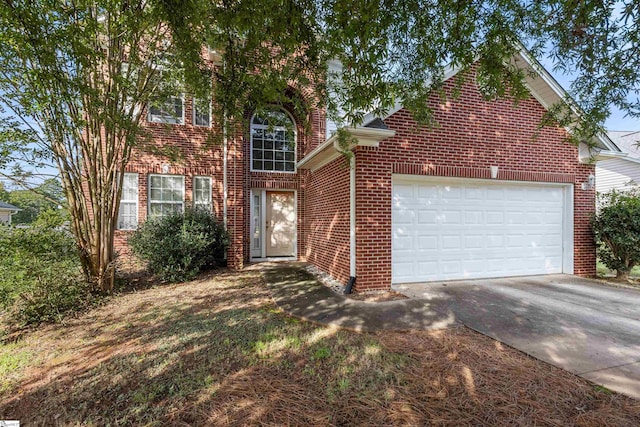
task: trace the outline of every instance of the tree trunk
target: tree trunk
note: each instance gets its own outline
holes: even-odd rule
[[[616,271],[616,279],[625,281],[629,280],[629,270],[625,270],[619,269],[617,270]]]

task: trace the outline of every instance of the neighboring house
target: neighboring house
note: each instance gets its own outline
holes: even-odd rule
[[[349,160],[327,130],[336,128],[321,111],[310,111],[311,131],[306,132],[292,112],[274,108],[270,115],[253,115],[248,129],[218,145],[206,146],[211,124],[210,112],[192,100],[177,96],[167,108],[175,113],[168,117],[162,108],[150,109],[149,126],[157,144],[180,147],[185,157],[176,164],[150,154],[135,152],[127,170],[118,225],[118,247],[124,250],[126,234],[150,214],[160,215],[192,205],[206,206],[226,221],[230,234],[229,267],[240,268],[247,262],[268,259],[295,259],[307,261],[344,283],[355,276],[357,291],[389,289],[393,283],[419,282],[556,273],[595,275],[595,250],[588,218],[595,210],[595,189],[588,185],[595,171],[586,143],[579,148],[566,142],[567,130],[560,127],[537,128],[548,107],[567,96],[554,79],[524,51],[514,59],[521,68],[540,70],[526,79],[532,95],[515,106],[511,100],[485,101],[471,78],[462,86],[459,98],[442,103],[436,94],[430,99],[439,127],[417,129],[410,113],[399,104],[385,117],[367,117],[361,127],[347,129],[358,141]],[[593,143],[601,155],[620,151],[605,135]],[[454,90],[453,70],[445,83],[445,90]]]
[[[11,226],[11,221],[12,215],[16,214],[19,210],[22,210],[17,207],[8,203],[0,201],[0,222]]]
[[[608,155],[600,155],[596,167],[596,190],[601,193],[607,192],[613,189],[620,190],[629,189],[640,184],[640,149],[637,144],[640,144],[640,131],[610,131],[608,134],[610,138],[620,150],[622,153],[611,153]]]

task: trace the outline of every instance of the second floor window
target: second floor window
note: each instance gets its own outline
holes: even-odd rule
[[[251,170],[256,171],[283,172],[295,172],[296,156],[296,145],[295,124],[289,115],[283,110],[265,110],[254,115],[251,122]]]
[[[193,124],[197,126],[209,127],[211,124],[211,106],[210,102],[209,102],[195,98],[193,98]]]
[[[182,96],[172,96],[161,102],[154,102],[149,105],[148,121],[156,123],[179,124],[184,124],[184,102]]]

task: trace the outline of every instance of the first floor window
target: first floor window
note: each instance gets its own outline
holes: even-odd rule
[[[204,209],[210,212],[212,209],[212,203],[211,190],[212,186],[210,177],[194,177],[193,190],[193,195],[194,207]]]
[[[138,173],[125,173],[123,179],[123,185],[117,223],[117,229],[128,230],[136,229],[138,224]]]
[[[149,104],[149,111],[148,120],[149,122],[173,124],[184,124],[184,107],[183,98],[180,96],[172,96],[161,102],[159,101]]]
[[[183,212],[184,208],[184,176],[162,175],[150,175],[149,180],[149,215],[152,217],[163,216],[178,212]]]

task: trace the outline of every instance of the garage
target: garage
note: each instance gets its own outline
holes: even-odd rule
[[[407,175],[394,175],[392,201],[392,283],[403,283],[563,273],[573,274],[573,189],[572,185],[523,182],[511,182],[477,179],[441,178]]]

